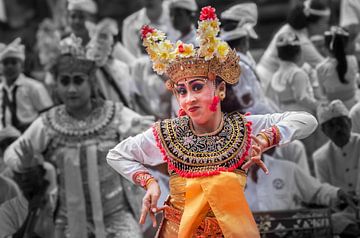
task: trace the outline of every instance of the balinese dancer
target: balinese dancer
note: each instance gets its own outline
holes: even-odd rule
[[[94,237],[98,238],[113,237],[129,238],[142,237],[140,229],[132,212],[131,205],[136,200],[127,189],[129,185],[124,186],[125,179],[120,176],[106,163],[105,157],[109,149],[116,145],[118,141],[132,133],[136,134],[149,127],[150,121],[145,128],[141,128],[148,120],[127,108],[123,104],[102,100],[97,93],[98,86],[95,79],[95,62],[85,57],[85,52],[81,45],[81,39],[73,37],[62,42],[61,53],[52,69],[54,75],[56,90],[63,104],[55,107],[43,114],[35,120],[19,139],[12,144],[5,153],[5,162],[13,169],[19,173],[31,173],[35,165],[42,161],[37,158],[41,155],[56,167],[58,182],[58,207],[55,212],[55,221],[56,237],[68,237],[73,238]],[[140,210],[140,205],[133,209]],[[131,189],[136,191],[136,187]]]
[[[261,153],[268,148],[287,143],[292,140],[306,137],[316,129],[317,121],[313,116],[305,112],[287,112],[279,114],[250,116],[231,111],[231,99],[234,95],[226,95],[227,89],[238,82],[240,73],[239,58],[235,51],[217,37],[220,23],[212,7],[204,7],[201,12],[198,31],[199,48],[180,42],[173,44],[167,40],[163,33],[145,25],[142,30],[143,43],[153,62],[154,70],[160,74],[165,73],[168,78],[166,85],[174,93],[181,108],[178,118],[156,122],[152,128],[134,137],[127,138],[110,151],[107,157],[108,163],[121,174],[147,190],[144,198],[140,223],[143,223],[147,214],[154,218],[154,212],[161,210],[156,205],[160,192],[157,182],[144,165],[152,166],[167,162],[170,176],[170,195],[163,210],[164,216],[157,237],[247,237],[259,237],[259,233],[244,195],[247,169],[253,164],[257,164],[268,174],[267,168],[260,160]]]

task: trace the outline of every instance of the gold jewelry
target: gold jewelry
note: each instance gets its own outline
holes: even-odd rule
[[[219,92],[219,98],[222,100],[224,100],[225,96],[225,92],[224,91],[220,91],[222,92]]]
[[[268,137],[265,133],[261,132],[257,134],[259,135],[257,136],[261,136],[264,140],[265,138],[265,141],[267,142],[267,146],[268,148],[271,144],[271,143]]]

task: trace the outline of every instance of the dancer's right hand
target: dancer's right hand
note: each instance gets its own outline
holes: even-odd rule
[[[141,214],[139,222],[140,224],[144,224],[146,219],[147,214],[149,213],[151,219],[153,224],[153,228],[157,226],[156,218],[155,217],[155,213],[158,212],[159,208],[157,207],[157,203],[160,197],[161,192],[158,184],[154,179],[154,181],[150,183],[147,187],[147,191],[143,199]]]

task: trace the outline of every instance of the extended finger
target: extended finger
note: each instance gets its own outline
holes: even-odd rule
[[[158,212],[157,211],[157,204],[159,197],[159,195],[152,195],[151,198],[151,211],[154,213]]]
[[[256,163],[264,172],[265,174],[269,174],[269,171],[265,164],[262,160],[258,160]]]
[[[251,167],[251,166],[254,162],[252,160],[248,160],[241,168],[244,170],[246,170]]]
[[[143,206],[140,217],[139,222],[139,224],[144,224],[145,222],[146,217],[149,210],[149,209],[144,208],[144,206]]]
[[[139,222],[140,224],[144,224],[148,211],[149,213],[150,206],[149,197],[147,196],[145,196],[143,200],[142,208],[140,217]]]
[[[154,227],[158,226],[157,225],[156,216],[155,218],[155,213],[151,212],[149,214],[152,221],[153,228]]]

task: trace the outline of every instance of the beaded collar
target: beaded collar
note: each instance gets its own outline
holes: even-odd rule
[[[58,133],[64,136],[76,137],[89,136],[94,134],[105,128],[111,121],[114,115],[115,111],[115,103],[109,101],[105,101],[104,105],[97,107],[92,111],[91,115],[84,120],[78,120],[70,116],[67,112],[64,105],[61,105],[54,108],[45,113],[45,119],[49,124],[52,129]]]
[[[197,135],[191,130],[189,117],[186,116],[162,121],[155,123],[153,127],[153,131],[158,147],[161,151],[165,160],[168,164],[170,170],[173,170],[182,177],[197,177],[208,176],[218,174],[222,171],[233,171],[243,164],[248,154],[251,142],[251,123],[246,121],[245,117],[237,112],[229,114],[224,114],[224,120],[222,128],[211,134],[207,135]]]

